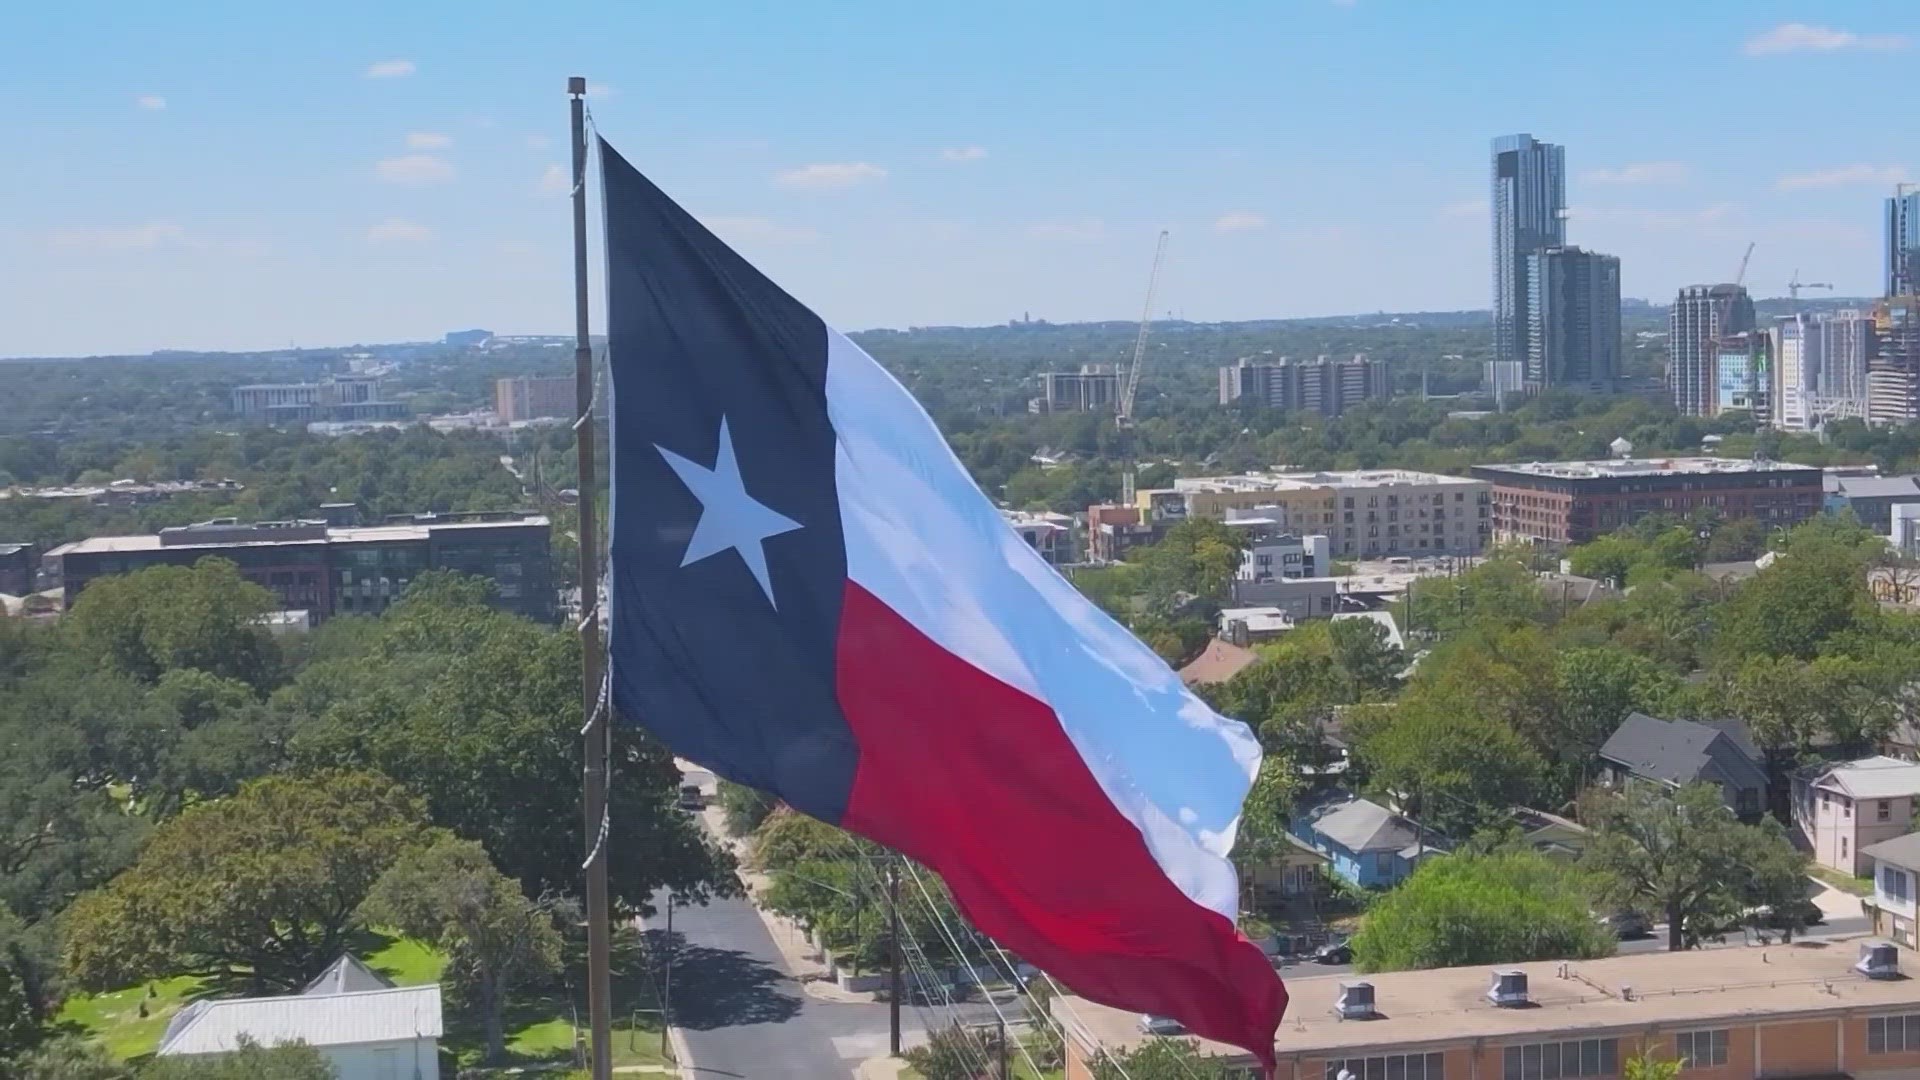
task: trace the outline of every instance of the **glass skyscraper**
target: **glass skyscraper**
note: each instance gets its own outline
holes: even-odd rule
[[[1525,381],[1535,389],[1558,388],[1600,393],[1613,393],[1619,376],[1621,349],[1620,259],[1615,257],[1568,246],[1530,253],[1522,263],[1527,289],[1527,320],[1524,330]]]
[[[1491,188],[1492,193],[1494,361],[1525,361],[1531,320],[1529,310],[1528,255],[1564,245],[1565,190],[1564,147],[1535,140],[1530,134],[1502,136],[1492,141]]]
[[[1885,260],[1886,272],[1884,295],[1890,298],[1920,292],[1920,190],[1902,192],[1886,200]]]

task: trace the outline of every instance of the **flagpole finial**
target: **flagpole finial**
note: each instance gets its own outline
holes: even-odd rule
[[[571,96],[584,96],[586,92],[586,78],[578,76],[574,76],[568,78],[568,94]]]

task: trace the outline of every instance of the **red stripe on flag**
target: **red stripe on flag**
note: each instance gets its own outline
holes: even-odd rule
[[[1166,877],[1135,826],[1113,807],[1065,733],[1050,706],[955,657],[855,582],[847,583],[836,654],[839,703],[859,746],[859,763],[843,824],[939,871],[968,920],[1007,948],[1052,974],[1074,992],[1112,1007],[1176,1018],[1197,1035],[1243,1047],[1269,1062],[1287,996],[1268,959],[1223,916],[1191,901]]]

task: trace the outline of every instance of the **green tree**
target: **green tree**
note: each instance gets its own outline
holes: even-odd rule
[[[76,1035],[63,1035],[42,1044],[36,1049],[10,1062],[0,1056],[0,1064],[7,1067],[6,1075],[12,1080],[135,1080],[134,1068],[110,1056],[99,1044]]]
[[[1743,825],[1724,804],[1719,786],[1701,783],[1669,793],[1644,785],[1631,785],[1622,793],[1595,792],[1584,807],[1583,819],[1594,823],[1596,834],[1581,861],[1599,877],[1602,897],[1622,907],[1652,908],[1668,923],[1668,948],[1676,952],[1695,943],[1709,929],[1726,923],[1753,900],[1756,889],[1772,894],[1790,874],[1783,874],[1781,867],[1804,868],[1804,857],[1794,853],[1775,822],[1770,827]]]
[[[1298,772],[1291,761],[1270,752],[1265,756],[1243,803],[1239,827],[1232,852],[1233,860],[1240,869],[1243,888],[1251,891],[1256,869],[1271,862],[1283,854],[1290,845],[1287,827],[1299,783]]]
[[[1130,560],[1143,568],[1145,591],[1151,609],[1161,613],[1171,613],[1183,597],[1204,599],[1217,604],[1229,595],[1231,583],[1238,570],[1246,540],[1243,533],[1215,520],[1191,520],[1174,525],[1160,542],[1135,552]]]
[[[456,985],[481,1013],[485,1045],[485,1064],[498,1065],[506,1060],[503,1014],[508,996],[518,985],[560,972],[562,939],[554,924],[553,900],[530,901],[515,882],[495,869],[480,844],[446,835],[423,850],[403,855],[375,882],[360,911],[368,923],[392,927],[412,937],[433,942],[449,957],[448,970]]]
[[[778,804],[777,799],[754,788],[723,779],[718,784],[718,795],[724,817],[725,826],[729,834],[736,837],[748,835],[757,829]]]
[[[955,1024],[931,1033],[927,1042],[906,1052],[906,1060],[926,1080],[977,1080],[997,1074],[998,1048],[992,1036]]]
[[[386,614],[368,656],[320,675],[305,671],[296,685],[322,713],[299,721],[290,749],[297,765],[372,769],[395,778],[423,796],[433,822],[485,845],[493,860],[530,895],[575,895],[580,883],[581,824],[578,816],[579,639],[488,608],[470,591],[451,583],[412,592]],[[664,747],[635,726],[618,723],[613,730],[610,842],[616,850],[644,851],[647,857],[612,860],[611,895],[627,911],[644,911],[657,890],[668,887],[685,903],[738,890],[730,855],[708,840],[675,805],[681,774]]]
[[[1813,659],[1827,639],[1871,622],[1876,609],[1865,583],[1865,563],[1849,540],[1815,532],[1799,538],[1770,565],[1740,586],[1715,616],[1713,647],[1718,656],[1736,663],[1757,656]]]
[[[1568,556],[1571,571],[1575,574],[1608,582],[1618,588],[1625,588],[1629,571],[1646,556],[1645,545],[1628,534],[1615,533],[1602,536],[1572,549]]]
[[[1331,641],[1331,658],[1334,671],[1345,687],[1347,703],[1356,703],[1396,688],[1396,678],[1406,665],[1402,648],[1389,643],[1385,627],[1371,619],[1332,619],[1328,628]]]
[[[234,563],[209,556],[192,567],[160,566],[92,582],[76,601],[67,619],[76,643],[144,682],[152,683],[169,670],[194,668],[260,688],[266,688],[279,674],[278,650],[260,619],[279,605],[269,591],[243,579]]]
[[[1656,1056],[1649,1048],[1643,1053],[1628,1058],[1622,1063],[1624,1080],[1678,1080],[1684,1067],[1682,1061],[1677,1058],[1665,1059]]]
[[[1504,816],[1510,807],[1528,803],[1541,782],[1545,766],[1535,751],[1501,720],[1487,715],[1456,695],[1423,691],[1410,692],[1394,705],[1358,707],[1350,712],[1347,729],[1357,755],[1378,790],[1400,794],[1416,805],[1420,821],[1448,836],[1466,837]]]
[[[197,1055],[190,1058],[156,1058],[141,1069],[138,1080],[336,1080],[336,1071],[319,1050],[303,1042],[280,1043],[267,1048],[241,1035],[237,1050],[215,1055]]]
[[[384,776],[333,771],[303,778],[273,777],[248,783],[235,797],[196,805],[157,829],[136,864],[106,885],[77,899],[66,915],[65,967],[76,980],[90,987],[116,986],[140,979],[189,974],[244,981],[257,991],[297,989],[338,956],[359,924],[357,911],[372,885],[419,836],[425,816],[419,799]]]
[[[1727,713],[1744,718],[1766,757],[1769,771],[1776,774],[1811,754],[1818,744],[1874,745],[1889,735],[1896,716],[1897,694],[1907,677],[1847,656],[1823,656],[1811,661],[1765,655],[1748,658],[1725,682],[1722,691]]]
[[[1225,1080],[1236,1073],[1219,1058],[1201,1053],[1192,1041],[1181,1038],[1162,1037],[1151,1039],[1129,1051],[1116,1054],[1107,1051],[1093,1063],[1092,1074],[1095,1080]]]
[[[1598,751],[1629,712],[1637,710],[1657,715],[1665,713],[1680,685],[1678,677],[1658,663],[1611,645],[1570,649],[1560,653],[1555,664],[1558,701],[1558,731],[1555,742],[1562,748],[1558,758],[1578,782]]]
[[[1612,935],[1595,921],[1590,911],[1591,884],[1575,867],[1529,850],[1505,849],[1482,854],[1463,853],[1427,860],[1401,885],[1372,903],[1364,926],[1353,938],[1356,964],[1365,972],[1563,959],[1586,959],[1609,955],[1615,950]]]

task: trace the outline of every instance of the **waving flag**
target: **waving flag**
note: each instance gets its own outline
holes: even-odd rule
[[[619,714],[656,732],[675,753],[935,868],[972,924],[1084,995],[1115,1007],[1173,1017],[1195,1032],[1270,1057],[1286,995],[1266,958],[1235,930],[1236,878],[1227,856],[1261,750],[1245,726],[1214,714],[1143,644],[1081,596],[1016,535],[968,476],[920,405],[877,363],[724,245],[602,142],[612,403],[611,689]]]

